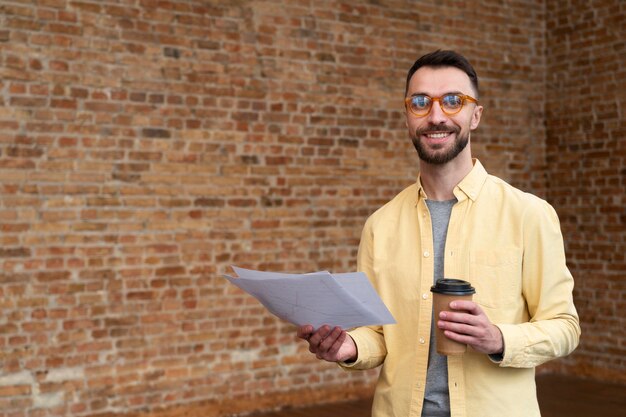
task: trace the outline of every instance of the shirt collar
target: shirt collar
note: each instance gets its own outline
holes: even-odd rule
[[[473,161],[473,168],[461,181],[454,189],[453,192],[458,201],[461,201],[469,197],[472,201],[476,200],[488,176],[487,172],[479,160],[474,158]],[[421,183],[420,176],[418,174],[417,183],[417,194],[418,200],[427,198],[426,194]]]
[[[454,192],[455,196],[460,200],[460,192],[464,193],[469,198],[474,202],[477,198],[488,176],[488,173],[478,159],[473,159],[474,165],[472,169],[460,183],[455,187]]]

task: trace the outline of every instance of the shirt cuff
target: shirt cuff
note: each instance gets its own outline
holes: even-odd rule
[[[498,324],[497,326],[501,331],[505,348],[501,356],[502,356],[501,361],[493,360],[496,362],[502,367],[527,367],[528,365],[524,362],[525,342],[525,336],[519,324]]]
[[[373,340],[370,334],[371,330],[367,328],[358,328],[348,332],[348,334],[353,340],[357,348],[357,357],[355,361],[351,362],[338,362],[339,366],[345,369],[350,369],[361,370],[374,368],[382,363],[385,357],[386,352],[382,351],[382,347],[378,345],[375,339]]]

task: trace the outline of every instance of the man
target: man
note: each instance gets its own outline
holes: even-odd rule
[[[579,319],[572,299],[573,279],[567,268],[558,218],[553,208],[541,199],[516,189],[486,172],[480,162],[471,156],[471,132],[478,127],[483,109],[478,100],[478,81],[475,71],[465,58],[452,51],[436,51],[418,59],[408,73],[405,95],[406,125],[420,160],[420,171],[416,182],[374,213],[365,223],[358,254],[358,269],[365,272],[398,322],[393,325],[363,327],[347,332],[339,328],[301,326],[297,336],[308,341],[310,351],[320,359],[337,362],[346,369],[369,369],[382,365],[373,403],[373,417],[504,417],[539,417],[533,368],[542,363],[571,353],[578,344],[580,333]],[[430,290],[433,280],[444,277],[467,280],[477,289],[473,301],[455,301],[438,317],[432,317],[432,297]],[[466,354],[446,356],[437,354],[433,337],[434,325],[444,330],[446,337],[469,345]]]

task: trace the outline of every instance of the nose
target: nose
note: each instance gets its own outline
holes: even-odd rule
[[[434,125],[443,124],[447,123],[448,117],[442,110],[439,100],[432,102],[431,112],[428,115],[428,122]]]

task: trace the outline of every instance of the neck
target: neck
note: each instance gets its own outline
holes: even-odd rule
[[[420,180],[426,194],[430,200],[443,201],[454,199],[454,189],[465,176],[470,172],[473,167],[473,163],[469,149],[466,149],[453,160],[443,165],[435,165],[420,161]]]

